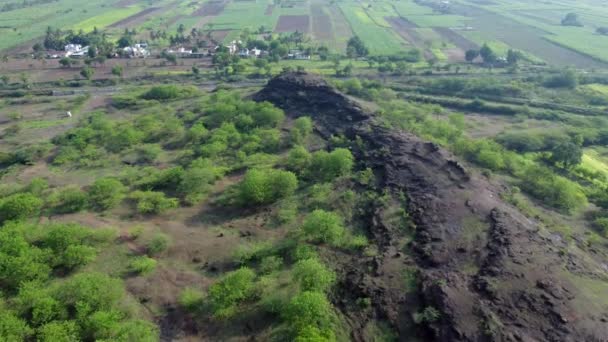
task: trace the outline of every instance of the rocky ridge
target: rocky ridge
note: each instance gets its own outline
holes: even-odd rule
[[[422,281],[420,300],[423,306],[436,308],[440,313],[439,319],[427,323],[433,339],[439,341],[608,341],[608,314],[604,305],[590,301],[591,296],[578,286],[576,280],[583,276],[599,281],[608,281],[608,275],[593,259],[569,250],[567,243],[555,238],[500,199],[500,188],[465,168],[453,155],[435,144],[423,140],[414,135],[384,127],[376,116],[317,76],[301,73],[286,73],[271,80],[266,87],[254,96],[254,100],[271,102],[293,117],[308,115],[314,119],[316,131],[324,137],[341,134],[352,139],[360,139],[366,148],[352,150],[359,161],[372,168],[379,179],[381,188],[388,188],[393,193],[407,193],[409,215],[417,228],[412,248]],[[375,210],[368,218],[369,233],[381,249],[378,257],[372,260],[372,272],[356,264],[344,268],[341,297],[370,297],[374,308],[372,316],[350,312],[345,304],[336,303],[350,319],[354,340],[364,340],[362,330],[366,321],[376,315],[388,320],[400,332],[402,340],[407,340],[406,322],[411,321],[412,313],[408,311],[408,296],[394,286],[395,269],[400,267],[399,260],[398,232],[385,222],[381,210]]]

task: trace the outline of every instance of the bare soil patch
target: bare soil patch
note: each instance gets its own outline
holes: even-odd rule
[[[467,39],[460,35],[456,32],[449,28],[442,28],[438,27],[433,29],[434,31],[464,51],[473,49],[474,50],[478,49],[479,45]]]
[[[310,29],[310,17],[307,15],[284,15],[279,17],[279,20],[275,29],[275,32],[293,32],[297,31],[307,33]]]
[[[195,12],[194,12],[193,16],[216,16],[222,13],[227,3],[227,1],[209,1],[204,4]]]
[[[422,49],[423,51],[424,58],[428,60],[435,58],[434,54],[425,47],[424,40],[416,30],[417,26],[413,23],[403,18],[399,17],[385,17],[385,20],[393,27],[394,31],[407,41],[413,46],[419,49]]]
[[[331,41],[334,37],[332,27],[331,19],[328,15],[324,13],[322,5],[318,4],[311,5],[312,21],[312,27],[314,36],[317,40],[326,41]]]

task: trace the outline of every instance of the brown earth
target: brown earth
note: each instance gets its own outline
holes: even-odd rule
[[[435,58],[434,54],[430,50],[425,47],[425,42],[416,30],[418,26],[410,21],[404,18],[398,17],[385,17],[385,20],[392,26],[393,30],[405,40],[409,42],[413,46],[419,49],[422,49],[423,51],[424,58],[428,60]]]
[[[321,4],[311,4],[312,25],[313,33],[316,40],[325,42],[329,42],[334,39],[331,20],[330,16],[325,13]]]
[[[283,15],[279,17],[278,22],[274,31],[277,32],[293,32],[298,31],[304,33],[309,32],[310,28],[310,17],[307,15]]]
[[[437,27],[433,30],[444,38],[464,51],[469,50],[475,50],[479,49],[479,45],[473,42],[462,36],[453,30],[449,28],[441,27]]]
[[[193,16],[216,16],[222,13],[227,3],[227,1],[219,0],[221,1],[211,1],[207,2],[200,7],[197,11],[193,13]]]
[[[375,115],[368,113],[358,104],[336,90],[318,77],[306,74],[288,73],[271,80],[266,88],[254,96],[257,101],[269,101],[282,108],[291,116],[312,115],[316,130],[324,137],[341,134],[361,141],[353,152],[360,163],[373,169],[379,180],[378,189],[407,194],[408,212],[416,228],[415,238],[411,245],[422,282],[420,297],[424,307],[434,307],[441,313],[438,319],[425,325],[429,334],[423,339],[438,341],[605,341],[608,334],[608,301],[599,293],[607,291],[608,272],[605,265],[606,253],[597,249],[586,250],[577,244],[566,243],[559,235],[550,234],[500,199],[500,187],[464,167],[455,157],[438,146],[408,133],[389,129],[378,123]],[[366,314],[348,309],[344,297],[335,298],[335,305],[344,312],[353,331],[352,340],[364,341],[366,323],[378,317],[386,318],[400,334],[400,340],[407,340],[412,319],[407,295],[393,284],[403,268],[403,255],[398,248],[401,233],[387,222],[381,209],[374,209],[367,217],[369,234],[379,246],[377,257],[345,259],[339,270],[342,276],[340,294],[349,298],[367,297],[371,299],[374,310]]]

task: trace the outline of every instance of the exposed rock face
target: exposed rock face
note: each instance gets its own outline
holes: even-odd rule
[[[581,252],[565,252],[567,245],[541,231],[536,224],[502,201],[495,186],[483,178],[472,175],[448,152],[411,134],[385,128],[378,124],[373,114],[367,113],[358,104],[334,89],[319,77],[306,74],[288,73],[274,79],[253,98],[259,101],[269,101],[286,111],[289,116],[309,115],[314,118],[316,128],[321,135],[343,134],[351,138],[359,137],[367,147],[354,152],[360,161],[372,167],[381,180],[381,185],[395,192],[403,191],[408,197],[409,212],[416,226],[414,249],[421,272],[424,305],[436,308],[441,312],[440,318],[430,324],[436,341],[608,341],[608,309],[604,303],[592,302],[595,295],[575,283],[581,277],[595,281],[607,281],[606,271],[591,258],[584,257]],[[364,296],[371,298],[376,311],[400,330],[409,315],[405,295],[391,286],[395,261],[395,238],[398,234],[385,226],[380,213],[370,216],[369,231],[381,248],[381,255],[373,260],[373,273],[355,265],[344,270],[345,285],[351,287],[341,295],[353,297]],[[362,340],[357,330],[364,325],[356,320],[367,318],[351,316],[355,339]]]

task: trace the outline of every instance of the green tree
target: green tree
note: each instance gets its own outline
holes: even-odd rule
[[[294,121],[294,124],[292,129],[290,132],[292,143],[296,144],[300,144],[304,143],[313,130],[313,125],[312,121],[310,117],[300,117]]]
[[[479,50],[470,49],[465,52],[465,60],[470,63],[474,61],[479,55],[480,54]]]
[[[75,321],[68,321],[60,322],[51,322],[41,327],[38,332],[38,341],[45,342],[71,342],[80,340],[78,332],[79,328]]]
[[[497,57],[494,51],[490,48],[488,44],[484,44],[480,50],[479,53],[482,58],[486,64],[492,64],[496,62],[497,58]]]
[[[347,56],[350,58],[364,57],[368,55],[369,54],[369,50],[365,45],[363,41],[357,36],[353,36],[355,37],[350,38],[348,42],[347,43]]]
[[[90,204],[97,209],[102,211],[111,209],[117,206],[122,201],[125,196],[126,188],[121,182],[113,178],[101,178],[94,182],[88,191]]]
[[[299,283],[302,290],[307,291],[312,291],[325,292],[335,283],[336,277],[335,273],[330,270],[317,259],[315,258],[298,261],[294,267],[294,279]]]
[[[583,152],[580,146],[572,142],[568,141],[568,142],[561,143],[552,148],[550,160],[555,165],[562,165],[564,168],[569,169],[581,163],[582,161]]]
[[[12,314],[8,310],[0,309],[0,340],[5,341],[26,341],[33,333],[32,329],[28,326],[26,322]]]
[[[43,201],[31,193],[18,193],[4,198],[0,203],[0,222],[4,222],[10,220],[23,220],[38,215],[43,205]]]
[[[318,209],[314,211],[305,218],[302,228],[304,233],[310,240],[327,243],[331,245],[340,245],[345,234],[345,230],[342,219],[338,214]]]
[[[570,12],[572,13],[569,13],[562,19],[561,24],[563,26],[572,26],[581,27],[584,25],[580,22],[578,14],[574,13]]]

